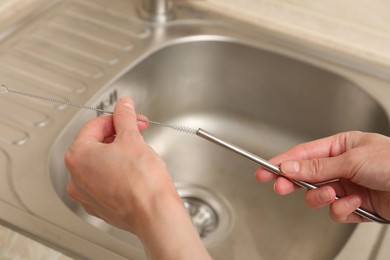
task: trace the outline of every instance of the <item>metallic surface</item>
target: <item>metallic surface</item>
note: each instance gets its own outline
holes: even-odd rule
[[[143,0],[142,2],[142,6],[143,10],[141,10],[146,16],[149,19],[155,22],[165,22],[170,19],[172,18],[173,12],[173,5],[172,0]]]
[[[0,71],[1,83],[25,92],[112,110],[117,97],[128,95],[135,100],[137,112],[161,122],[200,127],[266,158],[270,158],[296,144],[342,131],[356,130],[389,134],[390,90],[387,70],[351,56],[285,35],[276,35],[272,31],[237,22],[228,17],[193,8],[190,2],[179,2],[174,9],[174,17],[165,23],[151,23],[140,16],[134,1],[60,0],[46,9],[0,42]],[[338,224],[331,221],[325,209],[313,211],[307,209],[301,191],[284,198],[275,195],[271,185],[256,183],[253,173],[258,166],[191,135],[181,135],[172,130],[150,126],[143,137],[165,160],[175,182],[182,184],[178,194],[186,195],[193,186],[202,191],[201,198],[219,212],[219,227],[204,240],[214,259],[283,259],[288,255],[289,259],[331,259],[355,250],[373,257],[387,229],[381,225],[374,224],[358,225]],[[96,112],[79,111],[70,107],[33,100],[29,101],[10,95],[0,95],[0,170],[0,217],[2,222],[79,259],[146,259],[142,246],[136,237],[88,215],[75,203],[67,197],[65,187],[69,177],[63,162],[63,153],[86,121],[96,116]]]
[[[252,153],[232,144],[220,139],[208,132],[202,129],[197,129],[196,135],[204,139],[219,145],[236,153],[242,156],[259,164],[264,168],[279,176],[281,175],[280,169],[266,160]],[[361,208],[356,208],[355,213],[362,217],[366,218],[368,220],[384,224],[389,224],[389,221],[373,213],[367,211]],[[319,188],[315,185],[302,181],[295,180],[284,177],[292,182],[297,185],[308,190],[315,189]],[[340,199],[340,197],[338,196],[335,198]]]
[[[206,237],[215,230],[218,224],[218,218],[217,214],[213,208],[205,202],[197,198],[187,197],[182,197],[182,200],[185,206],[189,213],[193,223],[200,237],[204,238]]]
[[[127,95],[134,98],[137,111],[157,121],[192,127],[197,126],[218,134],[224,139],[232,140],[238,145],[266,157],[270,157],[284,151],[295,144],[350,129],[388,133],[388,119],[382,107],[356,84],[333,73],[296,60],[243,43],[234,42],[227,38],[204,37],[200,40],[190,39],[164,47],[153,53],[124,74],[100,95],[104,97],[115,90],[119,96]],[[151,126],[144,134],[145,141],[153,147],[164,159],[175,182],[199,186],[224,198],[232,209],[234,222],[230,232],[221,234],[216,240],[221,241],[211,246],[206,243],[213,257],[223,259],[232,255],[232,251],[239,251],[242,258],[264,257],[269,258],[281,258],[283,253],[277,249],[281,243],[294,259],[299,255],[300,259],[325,258],[334,258],[355,229],[355,225],[336,224],[331,221],[325,209],[317,211],[309,211],[304,203],[302,191],[283,198],[275,195],[271,185],[258,184],[253,176],[256,166],[246,160],[190,135],[178,135],[175,131]],[[91,217],[86,218],[81,208],[66,197],[65,188],[68,174],[62,162],[58,164],[55,159],[61,157],[85,120],[85,113],[80,113],[58,138],[51,153],[50,175],[57,194],[70,209],[91,224],[130,244],[132,238]],[[271,241],[279,241],[278,246]]]

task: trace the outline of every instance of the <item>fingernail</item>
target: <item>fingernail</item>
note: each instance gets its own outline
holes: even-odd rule
[[[134,110],[134,104],[131,99],[125,98],[122,104],[122,105],[126,107]]]
[[[281,164],[281,171],[284,173],[291,174],[295,174],[299,173],[300,169],[300,165],[299,162],[295,161],[287,161]]]
[[[134,109],[134,105],[131,103],[127,102],[122,104],[124,105],[122,106],[128,107],[126,108]]]

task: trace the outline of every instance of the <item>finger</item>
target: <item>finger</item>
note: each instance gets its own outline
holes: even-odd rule
[[[258,168],[260,169],[256,170],[255,175],[256,179],[260,182],[267,182],[273,180],[277,178],[277,175],[274,174],[267,170],[263,168]]]
[[[92,206],[88,205],[82,204],[83,209],[90,215],[95,217],[99,217],[98,216],[95,211],[94,211]]]
[[[257,169],[255,173],[256,179],[261,182],[267,182],[275,179],[278,178],[278,175],[270,171],[263,167],[261,167]],[[284,155],[279,155],[269,160],[269,163],[278,166],[280,165],[280,161],[279,157]]]
[[[331,136],[320,139],[297,145],[286,152],[274,158],[273,162],[279,165],[282,161],[295,160],[308,160],[316,158],[321,158],[332,157],[340,155],[344,153],[350,149],[351,143],[350,145],[352,132],[346,132]]]
[[[146,116],[142,115],[137,115],[137,119],[141,119],[142,120],[137,120],[137,124],[139,131],[141,131],[145,130],[148,126],[148,120]],[[113,142],[115,140],[116,136],[117,135],[111,135],[113,136],[109,136],[104,139],[103,142],[104,143],[108,144]]]
[[[332,219],[338,222],[347,223],[355,223],[364,221],[363,218],[355,214],[354,212],[357,208],[361,206],[362,201],[358,195],[352,195],[350,196],[344,197],[333,202],[330,206],[330,215]]]
[[[283,177],[278,177],[275,182],[274,185],[274,189],[277,194],[282,195],[286,195],[299,188],[299,187],[295,185],[290,181]]]
[[[133,101],[127,97],[120,98],[115,107],[114,112],[113,119],[114,125],[116,132],[116,141],[133,139],[134,136],[139,136],[139,133],[137,120]]]
[[[113,120],[112,116],[101,116],[103,117],[98,117],[93,119],[86,124],[80,131],[76,139],[77,140],[89,141],[100,142],[104,142],[105,139],[115,134],[115,130],[113,126]]]
[[[138,113],[137,118],[142,120],[137,120],[138,129],[141,131],[145,130],[149,125],[148,120],[148,118],[146,116],[139,114]]]
[[[306,203],[309,207],[314,209],[329,205],[330,204],[334,202],[336,198],[336,193],[335,191],[332,187],[328,186],[324,186],[326,187],[321,187],[316,189],[307,191],[305,194],[305,199]]]
[[[275,165],[280,166],[282,162],[294,160],[305,160],[317,158],[322,158],[331,156],[335,156],[343,153],[348,149],[347,142],[349,137],[349,133],[343,133],[301,144],[297,145],[286,152],[271,159],[270,162]],[[258,181],[262,182],[266,182],[274,179],[278,177],[271,173],[267,170],[261,167],[256,172],[256,177]]]
[[[310,160],[294,161],[287,161],[282,163],[280,167],[283,175],[287,177],[292,179],[311,182],[311,183],[320,182],[341,178],[351,179],[355,172],[353,167],[356,167],[356,163],[352,163],[353,157],[344,154],[339,156],[328,158],[319,158]]]

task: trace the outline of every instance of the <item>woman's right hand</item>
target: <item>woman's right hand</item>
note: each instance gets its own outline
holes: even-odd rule
[[[316,189],[307,191],[305,197],[307,205],[311,208],[317,208],[330,205],[330,215],[337,222],[362,222],[367,220],[353,213],[356,208],[361,207],[369,211],[374,212],[386,219],[390,220],[390,138],[383,135],[353,131],[337,134],[329,137],[298,145],[269,161],[281,167],[282,175],[292,179],[313,183],[317,183],[336,179],[340,180],[335,183],[329,184]],[[298,188],[284,177],[277,177],[261,167],[256,172],[257,179],[262,182],[266,182],[276,178],[274,187],[276,194],[285,195]],[[336,194],[343,198],[335,201]]]

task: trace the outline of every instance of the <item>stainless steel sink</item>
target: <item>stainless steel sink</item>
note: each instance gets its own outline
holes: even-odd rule
[[[192,1],[177,1],[168,19],[161,23],[148,21],[136,10],[135,1],[69,0],[47,1],[43,8],[0,41],[0,83],[22,91],[104,108],[112,109],[118,97],[128,95],[135,99],[138,112],[146,115],[152,120],[201,128],[267,159],[301,142],[348,130],[360,130],[389,134],[390,93],[388,69],[331,48],[235,20],[228,16],[205,10]],[[365,259],[376,256],[387,229],[379,224],[363,225],[335,224],[329,218],[326,209],[310,211],[303,202],[303,191],[284,197],[275,196],[271,184],[258,183],[253,175],[257,165],[198,137],[151,125],[143,134],[146,140],[166,161],[181,196],[203,241],[215,259],[301,259],[344,259],[356,251]],[[134,235],[115,228],[98,219],[87,215],[80,206],[68,198],[65,189],[69,176],[64,164],[64,153],[80,129],[95,113],[14,96],[0,95],[0,173],[0,221],[78,259],[146,259],[141,245]]]
[[[268,159],[298,143],[348,130],[357,130],[377,132],[385,134],[389,132],[388,117],[380,105],[358,85],[336,74],[309,64],[253,46],[228,40],[214,40],[188,40],[167,46],[152,53],[127,72],[90,102],[99,106],[101,100],[125,95],[134,97],[138,112],[146,115],[153,120],[202,128]],[[181,195],[189,207],[199,208],[199,204],[210,209],[203,217],[207,219],[197,223],[198,230],[206,230],[201,235],[214,259],[283,259],[288,253],[289,259],[331,259],[337,255],[354,230],[355,225],[338,224],[330,221],[326,210],[310,210],[305,206],[301,191],[286,197],[279,197],[274,194],[271,184],[266,185],[256,182],[253,174],[257,165],[193,136],[151,125],[144,135],[146,140],[165,160]],[[119,230],[85,214],[81,208],[67,197],[65,190],[68,174],[61,160],[59,160],[79,129],[91,112],[83,112],[70,124],[54,144],[51,155],[50,176],[58,196],[75,214],[87,222],[128,243],[141,247],[133,235]],[[192,212],[196,219],[201,213]]]

